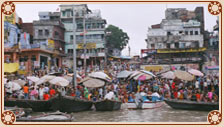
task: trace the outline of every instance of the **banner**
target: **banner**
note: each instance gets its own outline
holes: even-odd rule
[[[86,49],[96,49],[96,43],[87,43],[86,45]],[[78,44],[77,45],[77,49],[84,49],[84,44],[82,43]]]
[[[19,68],[19,63],[4,63],[4,72],[8,73],[12,73],[17,71]]]

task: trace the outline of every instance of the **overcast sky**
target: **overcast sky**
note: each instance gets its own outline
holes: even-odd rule
[[[142,49],[146,49],[146,43],[145,41],[148,27],[149,27],[154,24],[157,24],[161,22],[161,20],[165,18],[165,9],[168,8],[186,8],[189,10],[193,10],[197,7],[199,6],[203,6],[204,7],[205,25],[205,29],[211,31],[214,25],[216,24],[217,16],[214,16],[209,13],[207,7],[209,6],[206,4],[88,4],[88,7],[92,10],[99,9],[101,12],[102,19],[103,18],[107,20],[107,24],[112,24],[119,27],[119,28],[123,29],[124,32],[127,32],[128,36],[130,37],[129,44],[131,48],[131,55],[140,55],[140,50]],[[16,13],[22,18],[23,22],[32,22],[33,20],[37,20],[39,19],[38,14],[39,11],[56,11],[58,7],[59,9],[59,4],[16,4]],[[128,48],[126,48],[122,51],[122,55],[128,55]]]

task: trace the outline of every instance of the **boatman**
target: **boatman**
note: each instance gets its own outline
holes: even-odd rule
[[[143,99],[139,91],[135,94],[135,101],[137,108],[138,109],[142,109],[143,101]]]

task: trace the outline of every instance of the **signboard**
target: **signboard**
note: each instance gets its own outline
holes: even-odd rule
[[[34,66],[36,67],[40,67],[40,65],[39,61],[34,61]]]
[[[96,49],[96,43],[87,43],[86,45],[86,49]],[[84,49],[84,44],[82,43],[78,44],[77,45],[77,49]]]
[[[48,48],[50,48],[54,49],[54,40],[50,40],[49,38],[48,43]]]
[[[5,15],[4,17],[4,21],[6,21],[12,24],[15,24],[15,19],[16,21],[15,14],[15,13],[10,14],[12,15]]]

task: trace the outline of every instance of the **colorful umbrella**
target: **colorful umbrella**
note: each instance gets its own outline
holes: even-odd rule
[[[205,75],[200,71],[195,69],[191,69],[187,71],[193,75],[202,77],[203,76]]]
[[[108,75],[103,72],[93,72],[89,74],[89,77],[102,79],[108,81],[112,80],[111,79]]]
[[[35,81],[36,85],[39,85],[49,81],[55,78],[57,76],[47,75],[46,75],[42,77],[41,76],[40,81],[39,79],[36,83]]]
[[[94,88],[101,87],[105,85],[105,82],[99,79],[91,79],[89,80],[88,80],[84,82],[83,81],[83,85],[87,87]]]
[[[156,75],[155,75],[151,72],[143,70],[140,71],[146,74],[148,74],[154,77],[156,77]]]

